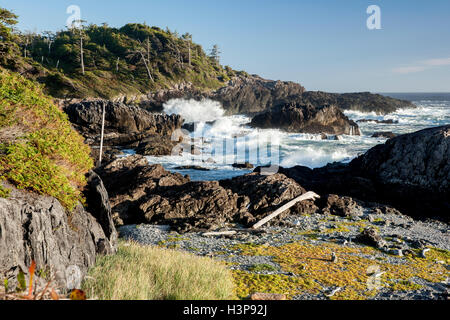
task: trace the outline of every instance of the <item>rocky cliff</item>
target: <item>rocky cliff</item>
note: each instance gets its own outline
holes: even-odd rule
[[[360,135],[360,131],[357,124],[346,117],[339,108],[334,105],[330,106],[315,107],[311,105],[303,105],[296,103],[290,103],[272,109],[256,116],[252,119],[251,126],[259,128],[278,128],[290,132],[319,134],[323,133],[339,135],[341,134],[354,135]]]
[[[36,194],[16,189],[10,185],[6,185],[10,191],[9,198],[0,198],[0,279],[8,279],[8,287],[13,290],[17,284],[17,276],[20,271],[27,273],[32,261],[36,262],[37,274],[41,276],[45,274],[45,281],[52,279],[57,286],[62,289],[74,289],[67,287],[68,268],[76,267],[80,272],[80,281],[86,275],[88,268],[94,264],[97,255],[114,253],[117,248],[117,233],[111,218],[111,212],[107,193],[98,177],[91,176],[87,190],[90,195],[90,205],[98,210],[91,215],[80,203],[69,216],[66,210],[55,198]]]

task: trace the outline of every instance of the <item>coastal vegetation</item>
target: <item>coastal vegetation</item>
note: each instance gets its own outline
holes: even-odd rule
[[[89,155],[90,151],[88,146],[84,144],[83,139],[71,126],[66,114],[53,103],[52,99],[43,93],[41,86],[21,76],[0,68],[0,180],[9,182],[19,189],[24,189],[46,195],[52,196],[59,200],[63,206],[70,210],[74,208],[78,202],[83,200],[81,189],[86,185],[85,175],[93,166],[93,162]],[[9,193],[5,187],[1,187],[0,196],[6,197]]]
[[[233,298],[234,286],[232,275],[225,265],[209,258],[199,257],[183,252],[155,247],[141,245],[131,242],[122,242],[116,255],[100,257],[95,266],[90,270],[88,279],[84,282],[83,287],[89,297],[102,300],[220,300]]]
[[[224,85],[237,72],[228,67],[222,67],[219,62],[220,51],[217,45],[213,47],[209,56],[200,45],[192,41],[192,36],[188,33],[181,35],[167,28],[152,27],[145,24],[131,23],[119,28],[110,27],[106,24],[99,25],[91,24],[55,32],[34,33],[12,32],[10,27],[16,24],[18,17],[2,8],[1,33],[0,64],[6,68],[20,73],[43,84],[46,92],[57,98],[76,97],[76,98],[99,97],[111,99],[123,96],[138,96],[159,89],[167,89],[180,83],[192,83],[194,87],[201,90],[216,89]]]

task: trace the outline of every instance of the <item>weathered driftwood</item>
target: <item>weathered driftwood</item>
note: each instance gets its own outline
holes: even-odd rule
[[[320,198],[320,196],[313,192],[308,192],[298,197],[281,207],[274,212],[257,223],[251,228],[255,229],[259,228],[273,219],[285,211],[289,209],[299,202],[312,199],[313,200],[317,199],[315,198]]]
[[[234,231],[222,231],[218,232],[208,232],[201,234],[206,237],[207,236],[231,236],[236,234],[238,232]]]

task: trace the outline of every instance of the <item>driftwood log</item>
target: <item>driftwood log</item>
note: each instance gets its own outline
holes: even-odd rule
[[[252,229],[257,229],[261,227],[285,211],[289,209],[299,202],[307,200],[314,200],[320,198],[320,196],[313,192],[307,192],[284,205],[278,209],[268,216],[258,222],[254,225],[253,224]]]

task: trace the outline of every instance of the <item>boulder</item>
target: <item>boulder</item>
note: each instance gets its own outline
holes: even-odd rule
[[[140,155],[149,156],[158,156],[171,155],[174,149],[178,142],[172,141],[171,138],[166,136],[153,135],[148,137],[147,137],[140,141],[135,151]]]
[[[353,135],[360,135],[360,131],[358,125],[343,114],[337,106],[333,105],[328,105],[320,107],[315,107],[311,105],[304,105],[296,103],[290,103],[275,108],[271,110],[258,115],[252,119],[251,126],[264,129],[273,128],[282,129],[289,132],[320,134],[324,133],[338,135],[342,134]]]
[[[181,128],[183,121],[181,117],[177,115],[170,115],[172,116],[151,113],[141,108],[134,106],[121,103],[104,100],[93,100],[70,104],[63,109],[68,115],[70,121],[78,126],[82,127],[84,132],[95,134],[99,134],[101,130],[103,107],[105,105],[105,133],[112,133],[130,134],[143,132],[169,136],[177,129]]]
[[[227,114],[253,114],[268,110],[277,105],[292,101],[299,97],[305,92],[305,88],[299,84],[292,82],[288,82],[268,80],[254,75],[243,77],[235,77],[225,86],[212,93],[208,98],[221,102]]]
[[[397,134],[390,132],[376,132],[371,136],[374,138],[385,138],[389,139],[394,138],[398,135]]]
[[[255,166],[249,163],[250,162],[247,162],[243,163],[235,163],[231,166],[234,168],[241,169],[253,169],[254,167]]]
[[[8,279],[10,289],[17,285],[16,278],[20,270],[27,273],[32,261],[36,261],[36,270],[49,271],[49,276],[55,279],[55,283],[62,288],[66,288],[67,283],[66,272],[67,268],[74,266],[80,270],[82,278],[86,275],[88,268],[94,264],[97,254],[111,253],[114,246],[109,242],[109,238],[98,221],[80,205],[69,216],[60,203],[54,197],[42,196],[16,189],[8,184],[8,187],[11,191],[9,198],[0,198],[0,279]]]
[[[341,197],[337,195],[332,194],[325,197],[325,205],[322,211],[324,214],[328,214],[335,215],[343,217],[355,217],[363,215],[363,207],[356,201],[350,197]]]

